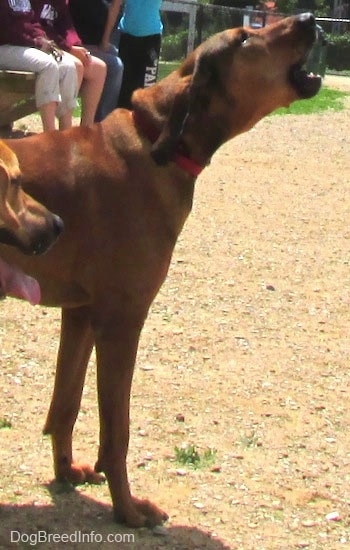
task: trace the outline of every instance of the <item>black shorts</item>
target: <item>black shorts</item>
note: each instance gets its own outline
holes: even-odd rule
[[[134,90],[152,85],[157,81],[158,66],[161,44],[161,35],[159,34],[142,37],[137,37],[121,32],[119,44],[119,56],[123,62],[124,68],[123,79],[118,103],[118,107],[131,108],[131,97]]]

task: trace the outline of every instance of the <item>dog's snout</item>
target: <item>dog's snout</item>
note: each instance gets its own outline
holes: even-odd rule
[[[45,231],[41,231],[36,237],[30,248],[25,252],[29,254],[40,255],[46,252],[53,245],[64,230],[64,224],[61,218],[57,214],[52,214],[51,218],[51,226],[48,232],[48,226]]]
[[[303,13],[297,16],[297,21],[305,27],[311,27],[311,28],[315,27],[316,23],[314,15],[311,13]]]
[[[59,216],[55,215],[53,215],[53,229],[55,237],[57,237],[63,232],[64,228],[64,224],[62,220]]]

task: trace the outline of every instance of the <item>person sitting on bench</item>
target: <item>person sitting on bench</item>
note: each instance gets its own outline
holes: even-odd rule
[[[44,0],[32,0],[32,4],[35,12],[39,19],[42,26],[49,37],[52,40],[74,60],[76,66],[78,77],[79,94],[81,99],[81,126],[93,125],[97,108],[100,100],[104,85],[106,76],[106,64],[100,59],[91,54],[89,50],[82,45],[82,41],[77,33],[72,20],[66,0],[51,0],[48,2]]]
[[[37,74],[35,86],[35,95],[36,105],[40,114],[44,131],[50,131],[56,128],[56,116],[58,120],[58,129],[65,129],[72,126],[72,116],[78,92],[78,82],[77,73],[74,61],[71,57],[60,51],[49,39],[33,10],[30,0],[0,0],[0,69],[33,72]]]

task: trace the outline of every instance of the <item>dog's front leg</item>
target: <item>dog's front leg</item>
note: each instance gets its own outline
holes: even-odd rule
[[[87,365],[94,343],[90,320],[90,312],[88,307],[62,310],[61,337],[53,396],[44,431],[45,434],[51,434],[53,448],[55,475],[58,481],[69,481],[74,484],[87,482],[100,483],[104,478],[87,465],[74,463],[72,453],[72,432],[79,409]]]
[[[99,457],[95,469],[104,472],[108,481],[114,508],[114,513],[116,521],[124,523],[131,527],[151,526],[163,523],[167,519],[167,515],[156,506],[147,500],[140,500],[131,495],[128,481],[126,461],[129,439],[129,415],[130,395],[133,373],[140,333],[143,321],[118,317],[117,322],[110,323],[103,330],[99,329],[96,334],[97,374],[100,416],[100,442]]]

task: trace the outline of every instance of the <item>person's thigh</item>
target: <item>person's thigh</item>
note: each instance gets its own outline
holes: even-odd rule
[[[50,56],[39,49],[28,47],[8,45],[0,46],[0,66],[2,69],[6,69],[22,71],[40,72],[46,68],[51,62]]]

